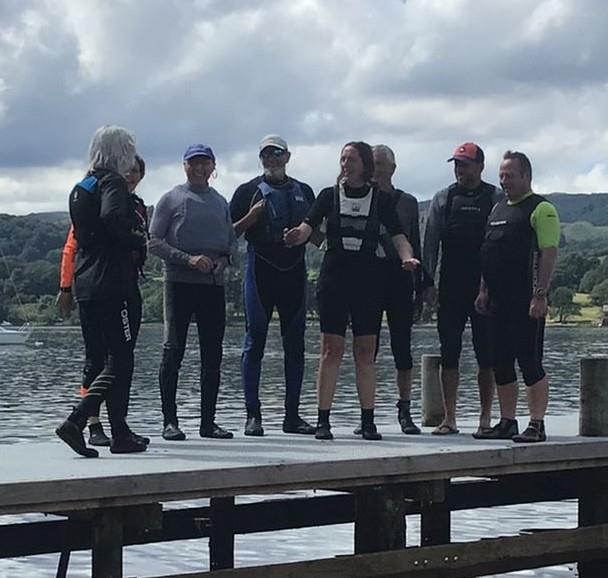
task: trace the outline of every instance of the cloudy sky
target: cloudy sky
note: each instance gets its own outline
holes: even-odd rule
[[[397,154],[396,184],[425,200],[452,180],[451,166],[445,162],[457,144],[471,139],[486,149],[486,180],[495,182],[500,154],[507,148],[522,150],[530,155],[535,171],[535,191],[608,191],[608,33],[608,1],[591,0],[146,0],[1,0],[0,13],[0,212],[17,213],[66,209],[67,192],[83,172],[89,137],[101,124],[118,124],[133,130],[149,171],[139,191],[150,203],[183,178],[180,155],[191,142],[210,143],[219,159],[216,187],[229,199],[237,185],[258,173],[257,144],[266,133],[279,132],[292,149],[291,174],[319,189],[336,179],[340,147],[350,139],[389,144]]]

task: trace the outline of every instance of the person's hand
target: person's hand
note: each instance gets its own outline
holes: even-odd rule
[[[64,317],[68,317],[70,314],[73,307],[73,298],[71,292],[66,292],[60,291],[56,298],[56,306],[58,307],[60,314]]]
[[[260,215],[264,210],[266,205],[266,199],[261,199],[254,204],[250,209],[247,215],[251,220],[251,224],[254,224],[256,222]]]
[[[437,291],[435,287],[431,285],[425,288],[423,292],[423,296],[424,302],[432,306],[436,306],[438,300]]]
[[[480,291],[477,296],[474,303],[475,310],[480,314],[485,315],[489,314],[489,297],[487,291]]]
[[[404,270],[409,271],[413,271],[420,265],[420,261],[418,259],[414,258],[408,258],[410,259],[405,259],[401,261],[401,266]]]
[[[305,240],[305,234],[299,227],[295,227],[291,229],[284,229],[284,242],[287,247],[291,247],[296,246],[302,244]]]
[[[214,260],[213,265],[213,273],[217,275],[218,274],[222,273],[225,268],[229,265],[229,261],[227,256],[222,256],[217,259]]]
[[[208,257],[204,255],[194,255],[189,257],[189,266],[200,271],[204,273],[208,273],[212,271],[214,266],[213,260]]]
[[[529,316],[534,319],[541,319],[547,316],[548,308],[548,302],[546,296],[541,297],[533,296],[530,303],[529,312]]]

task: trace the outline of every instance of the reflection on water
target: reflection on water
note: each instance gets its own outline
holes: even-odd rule
[[[76,400],[83,357],[80,328],[39,328],[32,335],[33,346],[0,347],[0,379],[3,387],[0,399],[0,444],[54,439],[53,429],[65,417]],[[544,362],[551,379],[550,413],[556,415],[570,414],[578,409],[579,357],[608,353],[608,340],[601,329],[552,327],[547,330]],[[274,532],[271,541],[264,534],[241,536],[236,539],[236,561],[241,565],[290,561],[352,553],[352,525]],[[572,526],[576,524],[576,504],[569,503],[528,505],[454,513],[453,536],[459,540],[471,540],[503,534],[522,525],[541,527]],[[158,325],[143,325],[138,346],[130,409],[130,423],[139,433],[159,435],[162,424],[157,379],[163,329]],[[180,571],[194,571],[207,567],[207,541],[179,542],[179,569],[175,563],[178,544],[126,548],[125,567],[127,575],[147,576]],[[242,323],[227,327],[224,354],[223,373],[217,420],[223,426],[240,431],[244,425],[244,404],[240,384],[239,370]],[[282,351],[278,327],[274,324],[269,333],[261,384],[262,409],[265,427],[279,429],[283,418],[284,391]],[[183,362],[178,392],[180,423],[187,432],[194,435],[199,426],[199,361],[195,335],[192,331]],[[394,423],[396,394],[392,358],[385,331],[378,358],[377,421],[379,425]],[[335,426],[353,425],[360,419],[351,359],[346,355],[335,399],[332,422]],[[459,416],[474,420],[478,407],[474,358],[471,354],[467,336],[461,367]],[[318,332],[315,324],[309,328],[305,380],[302,397],[302,415],[314,422],[316,409],[314,380],[318,356]],[[0,577],[27,576],[48,576],[57,563],[57,556],[38,556],[26,559],[0,560]],[[420,386],[419,365],[421,354],[437,353],[436,330],[431,327],[415,327],[413,340],[414,361],[413,413],[419,414]],[[76,553],[70,563],[70,576],[88,576],[90,572],[90,553]],[[575,576],[571,568],[562,566],[550,569],[509,574],[513,576]],[[417,544],[419,518],[411,515],[408,519],[408,543]],[[524,395],[520,415],[527,416]]]

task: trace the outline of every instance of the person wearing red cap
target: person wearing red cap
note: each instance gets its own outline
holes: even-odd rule
[[[483,150],[474,142],[466,142],[455,149],[448,162],[454,162],[455,183],[437,193],[432,200],[425,229],[423,249],[423,266],[430,276],[431,283],[424,291],[425,301],[433,305],[438,304],[438,329],[441,352],[441,380],[444,409],[444,420],[432,433],[437,435],[458,434],[456,418],[457,393],[459,385],[459,360],[462,347],[462,337],[467,321],[471,322],[473,346],[478,364],[478,382],[481,406],[478,433],[489,431],[494,384],[492,369],[488,321],[485,317],[476,312],[474,305],[480,282],[480,248],[483,240],[487,218],[493,206],[502,196],[500,189],[482,180],[485,158]],[[432,283],[437,268],[440,249],[441,253],[438,293]]]
[[[516,442],[542,442],[546,440],[544,421],[548,400],[548,379],[542,364],[545,319],[548,309],[548,291],[557,256],[557,249],[560,238],[560,221],[555,207],[531,189],[532,169],[528,157],[520,152],[506,151],[499,170],[500,182],[507,196],[493,208],[488,220],[487,230],[481,250],[482,281],[475,306],[481,314],[489,314],[494,351],[493,367],[500,405],[501,419],[491,430],[478,436],[483,439],[510,439]],[[514,365],[516,359],[525,384],[530,418],[528,427],[519,435],[515,417],[518,393],[517,380]]]

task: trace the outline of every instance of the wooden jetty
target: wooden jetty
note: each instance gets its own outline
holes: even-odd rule
[[[382,442],[365,442],[348,431],[336,430],[336,440],[322,443],[309,437],[270,432],[263,438],[236,437],[232,440],[210,440],[191,437],[185,442],[168,443],[154,438],[148,452],[133,456],[115,456],[104,450],[99,460],[75,457],[61,442],[27,443],[0,446],[0,514],[59,513],[65,519],[0,525],[0,558],[62,551],[57,576],[64,576],[70,550],[91,549],[93,578],[122,578],[122,547],[128,545],[201,537],[209,537],[211,572],[219,577],[452,577],[479,576],[577,561],[582,578],[605,578],[608,574],[608,437],[551,436],[548,442],[540,444],[515,444],[509,441],[476,441],[470,435],[442,436],[405,436],[395,430],[386,432]],[[234,534],[341,523],[355,522],[354,555],[271,566],[234,569]],[[456,510],[500,505],[576,498],[579,504],[579,527],[463,543],[451,543],[450,514]],[[299,497],[237,504],[234,497],[316,489],[333,490]],[[421,513],[421,547],[405,547],[406,514]],[[165,508],[170,502],[210,497],[210,506],[178,510]],[[526,527],[542,524],[542,520],[530,520]],[[209,575],[202,570],[189,578]]]

